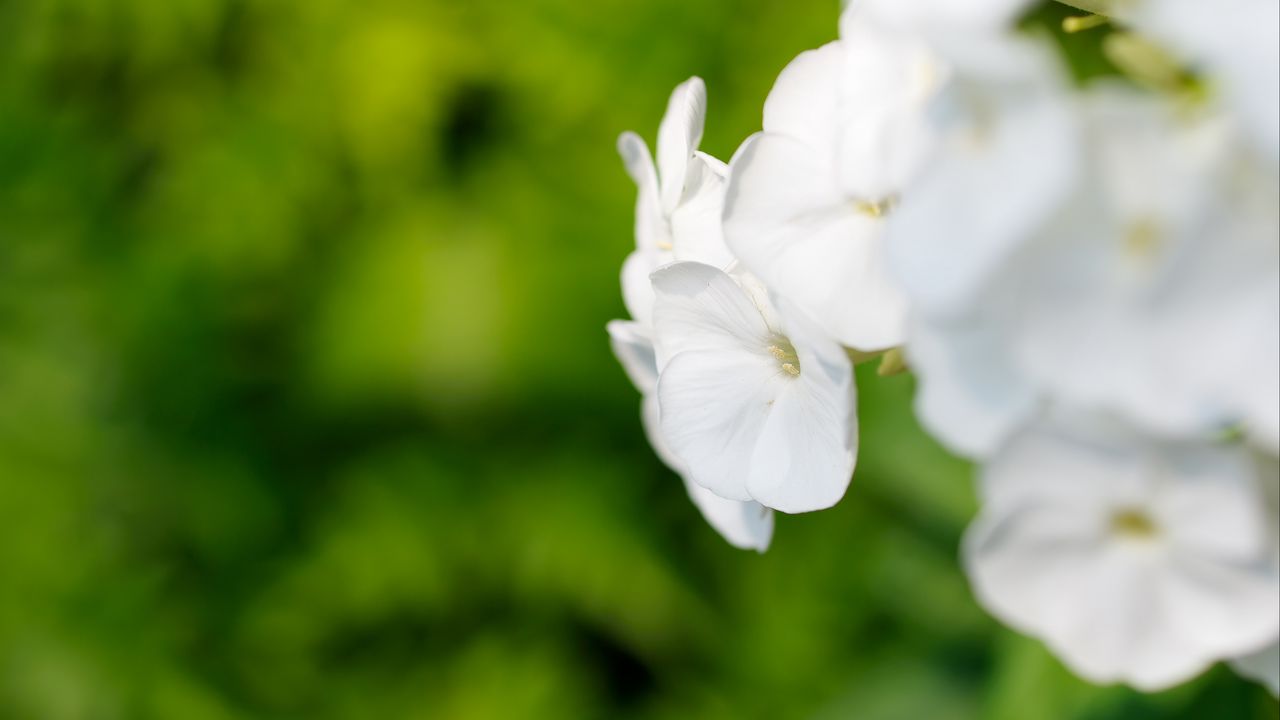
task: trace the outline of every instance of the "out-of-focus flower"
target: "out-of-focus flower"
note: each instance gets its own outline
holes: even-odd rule
[[[1259,468],[1247,446],[1163,441],[1126,426],[1078,416],[1041,419],[1018,434],[983,469],[981,487],[983,509],[966,536],[965,559],[975,593],[988,610],[1017,629],[1040,638],[1078,674],[1097,683],[1123,681],[1143,690],[1159,690],[1190,678],[1214,662],[1250,652],[1274,638],[1280,629],[1280,574],[1275,537],[1269,526]]]
[[[917,186],[917,204],[905,208],[894,225],[895,263],[915,307],[908,355],[922,382],[916,406],[925,425],[956,451],[978,458],[992,452],[1040,397],[1074,407],[1106,409],[1170,434],[1195,434],[1240,425],[1253,440],[1274,450],[1280,445],[1280,259],[1280,215],[1275,200],[1280,191],[1276,176],[1232,142],[1231,126],[1220,117],[1200,115],[1130,89],[1103,86],[1084,97],[1084,162],[1065,193],[1060,180],[1039,183],[1054,192],[1023,195],[1006,181],[1008,196],[1023,197],[1022,211],[1049,197],[1059,201],[1050,213],[1042,205],[1019,221],[1001,203],[965,195],[964,167],[983,179],[980,158],[956,166],[948,191],[933,181],[946,177],[947,152]],[[987,223],[979,212],[942,212],[956,198],[994,207]],[[1009,173],[1034,187],[1039,171],[1009,167]]]
[[[659,432],[659,412],[656,393],[657,369],[653,346],[647,330],[637,322],[616,320],[607,325],[614,352],[635,386],[642,394],[641,420],[647,437],[659,458],[671,469],[681,475],[690,498],[702,513],[707,522],[735,547],[763,552],[768,548],[773,532],[773,512],[754,502],[743,502],[725,499],[690,481],[679,460],[667,447]]]
[[[843,496],[854,468],[857,445],[855,391],[849,360],[843,349],[785,303],[777,314],[763,293],[713,267],[698,263],[676,263],[654,272],[655,330],[662,437],[693,481],[726,499],[755,502],[785,512],[804,512],[832,506]]]
[[[706,91],[702,79],[694,77],[678,86],[673,92],[659,128],[657,168],[644,141],[636,133],[626,132],[619,137],[618,149],[625,166],[638,188],[635,223],[636,249],[624,262],[621,275],[624,300],[631,317],[647,327],[651,325],[653,294],[648,275],[656,268],[675,260],[694,260],[726,268],[733,260],[724,244],[720,218],[722,211],[727,165],[698,150],[703,131],[706,111]]]
[[[1024,371],[1055,397],[1078,406],[1107,408],[1163,432],[1186,434],[1242,422],[1250,435],[1275,448],[1280,427],[1276,369],[1280,359],[1280,181],[1234,143],[1229,126],[1216,117],[1193,118],[1161,99],[1118,88],[1096,88],[1088,99],[1088,171],[1058,215],[1002,271],[1001,282],[1013,283],[1017,307],[1010,347]]]
[[[1116,4],[1116,9],[1123,20],[1165,46],[1206,76],[1214,91],[1218,92],[1273,162],[1280,160],[1280,3],[1270,0],[1141,0]]]
[[[1062,67],[1045,46],[1029,38],[994,34],[951,39],[947,45],[948,79],[930,107],[930,117],[939,139],[931,159],[911,188],[910,202],[904,202],[888,227],[888,245],[894,271],[907,292],[915,312],[933,317],[962,315],[973,307],[973,299],[1008,255],[1040,227],[1074,186],[1080,152],[1075,102]]]
[[[918,379],[914,410],[925,429],[955,454],[974,459],[986,458],[1036,412],[1041,403],[1042,392],[1017,366],[1007,354],[1006,325],[1000,318],[1014,311],[1012,301],[981,300],[980,304],[987,310],[962,316],[933,318],[917,312],[912,322],[907,348],[907,358]]]
[[[988,35],[1008,29],[1019,13],[1031,4],[1031,0],[855,0],[858,10],[873,16],[885,26],[925,34],[933,44],[944,44],[950,38],[978,33]]]
[[[793,302],[840,343],[870,352],[898,345],[904,340],[906,301],[888,270],[883,236],[886,221],[893,215],[906,187],[931,147],[932,137],[923,109],[939,84],[942,68],[919,39],[872,26],[855,5],[843,15],[840,40],[801,54],[783,70],[765,102],[762,132],[750,138],[732,159],[723,221],[726,240],[743,265],[775,292]]]

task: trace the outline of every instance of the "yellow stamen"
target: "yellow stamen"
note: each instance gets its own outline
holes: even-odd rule
[[[1121,241],[1126,254],[1133,259],[1146,262],[1153,260],[1163,243],[1163,234],[1158,223],[1149,218],[1134,221],[1127,229]]]
[[[860,213],[876,218],[880,218],[885,216],[897,205],[897,197],[893,195],[876,201],[870,201],[858,199],[853,201],[853,208]]]
[[[1158,534],[1158,527],[1152,518],[1142,510],[1132,509],[1123,509],[1116,512],[1111,519],[1111,529],[1114,534],[1129,539],[1149,539]]]
[[[779,363],[780,368],[786,373],[792,377],[796,377],[800,375],[799,361],[796,352],[789,342],[784,339],[780,339],[778,344],[769,345],[766,349]]]

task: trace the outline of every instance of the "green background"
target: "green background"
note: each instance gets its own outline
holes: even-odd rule
[[[831,512],[779,518],[773,548],[764,556],[730,549],[701,520],[679,484],[644,445],[636,395],[609,352],[603,323],[624,314],[616,275],[631,242],[633,188],[613,150],[618,132],[634,128],[651,141],[672,86],[696,72],[710,87],[706,150],[724,159],[759,123],[760,106],[777,73],[794,54],[835,37],[837,9],[833,0],[484,1],[0,0],[0,718],[986,718],[1006,720],[1277,716],[1271,696],[1220,668],[1191,685],[1152,697],[1077,682],[1036,644],[999,627],[974,604],[957,561],[957,540],[973,508],[969,469],[926,439],[910,416],[911,379],[861,372],[861,462],[846,500]]]

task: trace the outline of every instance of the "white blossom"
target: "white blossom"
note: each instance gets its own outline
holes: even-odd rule
[[[709,524],[733,546],[765,552],[770,544],[774,525],[772,511],[754,502],[743,502],[725,499],[690,481],[681,463],[669,449],[658,431],[659,414],[656,390],[658,374],[653,346],[647,330],[636,322],[614,320],[607,325],[614,352],[635,386],[642,394],[641,420],[646,436],[660,459],[670,468],[682,477],[689,496]]]
[[[947,48],[949,78],[931,104],[929,115],[939,139],[931,157],[888,227],[888,243],[893,269],[917,313],[932,317],[960,315],[973,306],[972,300],[1013,251],[1043,225],[1073,187],[1078,176],[1079,134],[1076,108],[1064,70],[1044,45],[1031,39],[994,34],[952,39]]]
[[[932,44],[944,44],[951,38],[959,38],[963,43],[964,37],[979,34],[989,37],[993,33],[1007,30],[1021,13],[1031,4],[1031,0],[855,0],[858,11],[874,16],[880,24],[897,29],[921,33],[928,36]]]
[[[1075,105],[1061,67],[1038,42],[1001,33],[1008,5],[994,16],[978,15],[971,35],[948,39],[943,50],[948,62],[947,80],[928,108],[938,140],[929,162],[912,185],[909,202],[904,202],[888,225],[887,238],[893,270],[912,303],[906,355],[919,380],[915,406],[921,424],[953,452],[976,459],[989,455],[1038,408],[1042,391],[1007,352],[1020,301],[1004,276],[1012,257],[1056,210],[1077,179],[1079,146]],[[894,7],[925,28],[937,28],[920,2],[907,2]],[[990,10],[1000,3],[974,3]]]
[[[1280,3],[1270,0],[1141,0],[1117,4],[1117,10],[1122,19],[1170,49],[1194,69],[1206,75],[1212,90],[1220,94],[1273,162],[1280,160]]]
[[[659,128],[657,168],[645,142],[636,133],[626,132],[618,138],[618,149],[625,166],[638,188],[635,223],[636,249],[624,261],[621,276],[624,300],[630,316],[646,327],[651,325],[653,298],[649,275],[656,268],[676,260],[695,260],[726,268],[733,260],[724,243],[720,220],[727,167],[724,163],[698,150],[704,127],[706,108],[706,91],[702,79],[694,77],[678,86],[673,92]]]
[[[1039,639],[1084,679],[1158,691],[1222,661],[1280,694],[1280,191],[1280,1],[1130,0],[1117,4],[1109,32],[1138,34],[1173,53],[1193,80],[1128,34],[1107,50],[1139,83],[1093,81],[1078,89],[1045,39],[1014,28],[1031,0],[860,0],[844,5],[839,40],[799,55],[781,72],[764,105],[762,131],[748,138],[727,166],[699,151],[706,93],[697,77],[677,88],[659,130],[657,164],[637,135],[623,134],[618,146],[638,187],[635,251],[623,267],[624,294],[634,321],[609,324],[615,352],[644,396],[641,416],[656,452],[682,477],[703,514],[732,544],[764,550],[773,529],[771,510],[801,512],[830,507],[847,491],[858,451],[855,387],[850,358],[899,347],[919,379],[914,408],[923,426],[951,451],[980,461],[981,511],[965,536],[964,561],[977,599],[1000,620]]]
[[[906,301],[887,269],[884,227],[933,142],[922,110],[940,80],[941,69],[924,44],[910,36],[882,30],[861,16],[856,4],[845,13],[840,40],[801,54],[783,70],[765,102],[762,132],[749,138],[731,161],[724,220],[725,239],[742,264],[779,295],[791,300],[840,343],[862,350],[879,350],[900,344],[904,337]]]
[[[636,249],[625,260],[621,276],[624,301],[634,321],[613,321],[607,325],[613,350],[642,397],[642,424],[651,445],[665,464],[682,477],[688,494],[710,525],[735,547],[765,551],[770,543],[773,529],[772,512],[756,503],[723,499],[690,481],[686,471],[658,434],[657,370],[652,340],[653,291],[649,275],[656,269],[677,259],[696,259],[726,267],[733,261],[724,245],[720,222],[726,165],[697,150],[703,130],[706,107],[705,85],[696,76],[677,87],[673,92],[659,128],[657,168],[643,140],[630,131],[621,135],[617,145],[627,170],[638,186],[635,223]]]
[[[986,177],[980,157],[958,165],[947,184],[946,157],[917,187],[916,205],[904,208],[894,227],[917,232],[891,236],[895,243],[895,266],[915,306],[908,357],[922,381],[916,407],[925,426],[960,453],[981,458],[993,451],[1030,408],[1046,400],[1124,414],[1154,429],[1173,434],[1191,434],[1240,425],[1255,441],[1276,450],[1280,445],[1280,252],[1277,177],[1240,150],[1228,123],[1211,113],[1190,114],[1166,101],[1121,88],[1099,86],[1081,100],[1083,167],[1069,172],[1070,186],[1044,182],[1043,170],[1006,165],[1011,179],[987,184],[1037,209],[1019,219],[1000,214],[1002,194],[989,202],[965,190],[964,166],[972,168],[974,188]],[[964,210],[946,214],[947,199],[996,205],[989,223]],[[1025,177],[1027,186],[1056,187],[1051,193],[1018,194],[1016,179]],[[1046,197],[1059,200],[1050,213],[1042,205]]]
[[[843,496],[854,468],[857,446],[855,392],[849,359],[842,348],[819,332],[807,319],[784,304],[777,314],[766,298],[714,267],[685,261],[655,271],[655,333],[662,437],[693,481],[726,499],[755,502],[785,512],[801,512],[830,507]]]
[[[914,408],[923,427],[952,452],[968,458],[981,459],[990,456],[1042,406],[1043,392],[1007,355],[1006,325],[1000,317],[1013,311],[1012,303],[985,300],[987,311],[949,317],[928,318],[919,312],[913,320],[907,348],[907,358],[918,379]]]
[[[988,610],[1015,628],[1041,639],[1080,676],[1099,683],[1123,681],[1143,690],[1162,689],[1190,678],[1215,662],[1252,651],[1275,637],[1280,628],[1280,570],[1274,533],[1270,532],[1257,465],[1248,447],[1196,441],[1164,441],[1131,428],[1090,417],[1042,418],[1018,434],[983,468],[981,490],[983,508],[965,538],[965,559],[976,596]]]
[[[1140,96],[1121,88],[1099,88],[1089,96],[1088,170],[1058,214],[1001,270],[1002,282],[1012,283],[1017,312],[1010,334],[1010,348],[1021,368],[1048,392],[1079,406],[1104,408],[1130,416],[1152,428],[1181,435],[1241,422],[1260,441],[1274,447],[1280,442],[1280,390],[1276,379],[1280,356],[1280,181],[1234,143],[1231,127],[1216,116],[1194,117],[1158,98]]]

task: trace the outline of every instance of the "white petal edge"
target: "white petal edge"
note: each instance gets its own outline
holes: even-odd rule
[[[669,217],[678,205],[684,191],[687,166],[700,143],[704,127],[706,108],[706,92],[705,85],[701,78],[695,76],[677,86],[671,95],[666,112],[659,126],[657,149],[657,161],[661,193],[661,204],[664,215]]]

